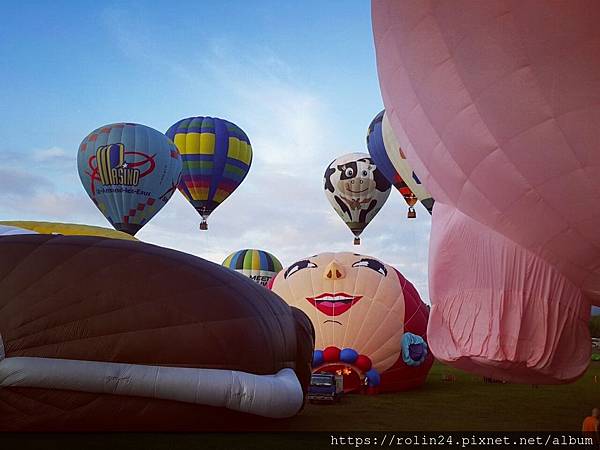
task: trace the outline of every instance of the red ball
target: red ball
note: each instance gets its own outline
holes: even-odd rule
[[[339,360],[341,350],[338,348],[334,346],[329,346],[323,350],[323,353],[324,361],[330,363],[334,362],[338,362]]]
[[[354,363],[355,366],[363,372],[366,372],[371,369],[372,365],[372,363],[369,357],[365,355],[359,355],[355,362]]]

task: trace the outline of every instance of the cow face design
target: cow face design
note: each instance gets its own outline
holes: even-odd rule
[[[376,185],[374,173],[376,168],[370,161],[359,160],[336,166],[340,174],[337,186],[341,196],[350,203],[352,209],[356,209],[360,207],[361,203],[356,201],[362,199],[367,200],[363,203],[368,203],[374,195],[376,189]]]
[[[326,195],[336,211],[357,237],[364,228],[381,207],[389,194],[391,185],[380,172],[372,161],[368,154],[358,153],[352,153],[340,157],[332,162],[326,170],[324,178],[324,187]]]

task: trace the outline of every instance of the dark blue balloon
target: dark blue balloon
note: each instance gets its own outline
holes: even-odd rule
[[[371,369],[365,373],[366,378],[367,377],[369,386],[374,387],[378,386],[380,384],[381,380],[380,376],[377,370],[373,369]]]
[[[340,351],[340,361],[345,362],[349,364],[351,364],[355,362],[359,355],[358,352],[350,348],[346,348]]]
[[[385,111],[384,109],[374,118],[369,127],[367,137],[367,145],[369,153],[377,168],[391,184],[398,188],[398,185],[403,182],[387,155],[383,139],[382,128],[382,122]]]
[[[312,367],[317,367],[323,364],[324,362],[324,358],[323,351],[321,350],[315,350],[313,354]]]

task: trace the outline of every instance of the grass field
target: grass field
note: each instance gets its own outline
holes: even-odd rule
[[[583,419],[594,406],[600,406],[600,362],[591,362],[589,369],[581,379],[572,384],[553,386],[540,385],[537,389],[529,385],[484,383],[482,378],[448,367],[436,362],[431,370],[425,386],[420,390],[375,396],[349,395],[336,405],[308,405],[300,415],[281,424],[281,429],[311,431],[356,430],[368,431],[429,430],[481,430],[485,431],[524,430],[536,431],[543,430],[579,430]],[[442,382],[442,373],[455,374],[456,382]],[[599,383],[594,382],[595,375]]]

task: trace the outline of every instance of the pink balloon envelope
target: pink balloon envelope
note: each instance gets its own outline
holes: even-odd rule
[[[600,165],[600,26],[600,2],[442,1],[377,0],[371,4],[379,76],[385,107],[396,136],[413,168],[435,199],[429,259],[431,310],[428,334],[432,351],[440,360],[483,375],[519,382],[559,383],[574,380],[586,370],[591,350],[588,326],[590,303],[600,306],[600,178],[596,173]]]

